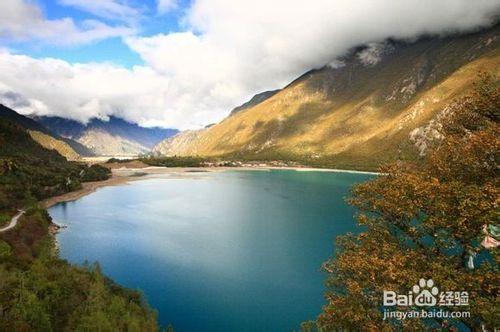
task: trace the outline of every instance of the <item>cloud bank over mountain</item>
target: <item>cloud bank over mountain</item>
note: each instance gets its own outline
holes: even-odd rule
[[[74,64],[55,59],[37,59],[5,49],[0,52],[0,102],[8,103],[13,98],[1,98],[15,94],[18,105],[20,96],[24,98],[21,111],[62,116],[84,121],[92,117],[105,118],[111,114],[146,126],[159,125],[183,129],[196,128],[220,120],[234,107],[248,99],[255,93],[283,86],[307,70],[329,64],[353,46],[380,41],[388,37],[408,39],[424,34],[446,34],[465,31],[491,25],[500,12],[500,2],[496,0],[402,0],[397,2],[389,0],[338,1],[326,0],[270,0],[196,0],[185,10],[180,22],[183,31],[164,33],[145,37],[137,33],[122,33],[123,42],[143,59],[144,65],[126,68],[108,63]],[[31,33],[31,26],[23,32],[19,24],[13,28],[9,20],[2,18],[0,22],[0,38],[7,39],[17,36],[40,39],[45,37]],[[111,5],[118,0],[107,0],[107,10],[89,7],[101,16],[118,11],[127,13],[127,8]],[[157,5],[160,11],[171,10],[177,3],[169,1],[159,1]],[[6,3],[20,2],[16,0],[8,0],[0,5],[0,14]],[[63,0],[67,4],[78,5],[78,0]],[[53,42],[48,36],[46,42]]]

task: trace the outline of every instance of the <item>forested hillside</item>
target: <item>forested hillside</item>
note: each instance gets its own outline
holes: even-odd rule
[[[39,207],[37,202],[44,198],[78,189],[82,182],[107,179],[111,173],[108,169],[97,165],[91,167],[74,162],[69,162],[55,151],[46,149],[34,141],[22,126],[0,117],[0,222],[5,223],[20,209],[26,210],[15,228],[0,233],[0,331],[7,331],[154,331],[158,329],[154,312],[145,305],[139,293],[120,287],[102,275],[98,266],[75,267],[58,258],[55,251],[53,235],[48,230],[54,227],[47,212]]]
[[[109,170],[96,165],[91,167],[75,162],[69,162],[62,156],[54,150],[49,150],[44,148],[32,139],[28,132],[17,124],[5,119],[0,119],[0,210],[8,208],[15,208],[24,206],[27,200],[38,200],[73,190],[78,189],[83,181],[106,179],[109,175]]]

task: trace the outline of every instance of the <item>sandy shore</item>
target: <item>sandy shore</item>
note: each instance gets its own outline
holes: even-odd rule
[[[76,200],[95,191],[100,187],[118,185],[126,183],[131,180],[126,177],[116,177],[114,176],[109,179],[104,181],[90,182],[83,183],[81,189],[43,200],[41,203],[44,208],[48,208],[58,203]]]
[[[44,208],[48,208],[59,203],[73,201],[96,191],[98,188],[110,186],[124,185],[132,181],[161,177],[171,178],[183,174],[187,175],[191,173],[208,172],[225,170],[225,168],[176,168],[154,167],[146,167],[132,168],[122,167],[120,168],[112,168],[112,177],[108,180],[83,183],[81,189],[43,200],[41,204]]]
[[[198,168],[194,167],[190,168],[180,167],[176,168],[158,167],[148,166],[144,164],[122,165],[117,164],[112,166],[112,177],[106,181],[87,182],[82,184],[82,189],[57,196],[49,198],[41,202],[43,208],[48,208],[62,202],[73,201],[94,192],[99,188],[109,186],[123,185],[135,180],[144,180],[150,178],[174,178],[183,177],[199,173],[216,172],[232,170],[232,171],[245,170],[263,171],[278,170],[312,171],[327,172],[334,172],[353,173],[379,175],[378,173],[372,172],[332,169],[309,168],[303,167],[217,167],[202,167]]]

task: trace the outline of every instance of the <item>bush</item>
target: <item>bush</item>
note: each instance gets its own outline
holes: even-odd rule
[[[147,164],[152,166],[171,167],[203,167],[205,162],[207,162],[206,158],[198,157],[192,157],[188,156],[184,157],[172,156],[174,157],[152,157],[140,159],[143,162]]]
[[[111,170],[106,167],[104,167],[100,165],[94,164],[87,168],[82,171],[83,173],[81,180],[82,182],[97,181],[102,181],[110,178],[111,174]]]

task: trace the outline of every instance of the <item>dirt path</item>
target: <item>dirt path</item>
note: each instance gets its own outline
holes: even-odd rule
[[[0,232],[4,232],[9,230],[15,227],[16,226],[19,219],[25,212],[24,210],[19,210],[19,213],[17,214],[13,217],[8,225],[0,229]]]

